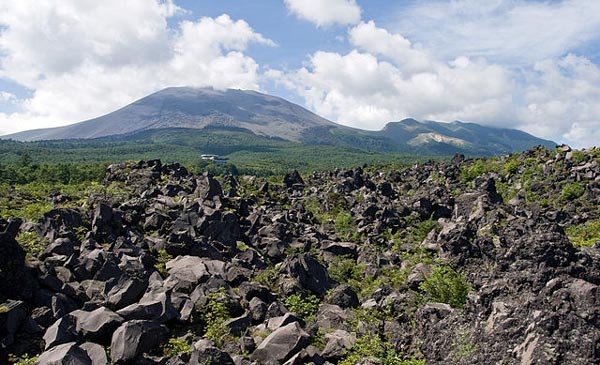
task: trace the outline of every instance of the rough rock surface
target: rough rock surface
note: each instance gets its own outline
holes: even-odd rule
[[[537,148],[522,153],[485,160],[471,160],[457,155],[452,161],[429,162],[401,168],[381,166],[300,174],[294,171],[279,181],[250,177],[194,175],[180,165],[152,161],[109,165],[104,184],[117,192],[91,193],[82,206],[56,207],[33,223],[9,216],[0,220],[0,364],[40,353],[38,364],[99,364],[103,363],[176,364],[215,363],[255,364],[350,363],[389,364],[405,360],[415,364],[600,364],[600,149],[576,151],[563,147],[553,150]],[[36,235],[45,246],[41,253],[29,254],[17,242],[23,234]],[[103,349],[110,344],[110,357]]]

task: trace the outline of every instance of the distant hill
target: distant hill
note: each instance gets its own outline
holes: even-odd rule
[[[444,123],[429,121],[421,122],[411,119],[388,123],[381,131],[368,131],[342,126],[321,117],[300,106],[280,98],[253,91],[236,90],[230,89],[221,91],[210,88],[175,87],[168,88],[143,98],[116,111],[97,118],[62,127],[26,131],[0,137],[23,141],[117,138],[124,140],[135,140],[147,135],[146,131],[160,130],[163,138],[173,130],[173,135],[181,136],[181,129],[201,130],[205,135],[221,130],[248,133],[263,138],[302,143],[308,145],[326,145],[382,153],[445,155],[457,153],[482,156],[522,151],[532,146],[541,145],[552,148],[554,143],[517,130],[486,127],[477,124],[460,122]]]

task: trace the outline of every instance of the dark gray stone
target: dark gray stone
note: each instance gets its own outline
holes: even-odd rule
[[[76,342],[71,342],[56,346],[42,353],[36,361],[36,365],[95,365],[84,350],[77,346]]]
[[[74,320],[76,325],[76,331],[88,340],[104,345],[108,345],[110,342],[110,338],[115,330],[119,327],[124,320],[122,317],[109,309],[104,307],[101,307],[93,311],[89,312],[81,310],[77,310],[69,314]]]
[[[305,332],[297,322],[295,322],[279,328],[266,337],[252,354],[252,360],[256,361],[261,364],[282,364],[302,349],[308,345],[310,336]]]
[[[111,340],[110,353],[111,359],[113,363],[126,363],[135,359],[141,355],[153,349],[165,340],[168,332],[167,328],[155,321],[139,320],[134,320],[123,323],[114,333]]]

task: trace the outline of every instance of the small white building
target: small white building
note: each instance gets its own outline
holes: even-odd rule
[[[222,157],[218,155],[210,154],[202,154],[201,156],[202,160],[208,160],[218,165],[224,165],[228,162],[228,158]]]

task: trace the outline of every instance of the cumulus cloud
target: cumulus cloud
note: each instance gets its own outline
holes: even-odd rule
[[[585,58],[570,54],[557,60],[547,60],[536,63],[533,70],[528,76],[524,94],[525,105],[520,109],[519,116],[521,123],[520,127],[535,134],[563,140],[575,146],[597,146],[600,139],[600,68]]]
[[[376,27],[373,22],[360,24],[349,30],[350,41],[357,48],[346,54],[319,51],[312,55],[306,67],[286,74],[273,72],[271,76],[292,88],[305,98],[306,104],[318,113],[346,125],[370,129],[380,129],[389,121],[410,117],[448,121],[459,119],[472,120],[487,124],[509,121],[512,116],[505,111],[511,110],[513,84],[511,72],[500,66],[489,64],[482,59],[459,58],[449,63],[439,62],[401,36]]]
[[[567,52],[599,38],[600,16],[600,2],[585,0],[533,1],[525,0],[495,0],[491,1],[465,0],[443,1],[437,0],[415,1],[411,5],[402,7],[389,25],[395,31],[399,32],[412,39],[425,44],[440,57],[450,59],[460,55],[480,57],[505,64],[528,66],[543,59],[561,57]]]
[[[355,0],[285,0],[285,3],[291,13],[302,19],[307,20],[319,26],[327,26],[335,24],[344,25],[359,23],[361,16],[361,10]]]
[[[322,115],[341,124],[368,129],[380,129],[388,122],[410,117],[425,120],[451,121],[456,120],[471,121],[487,125],[506,128],[518,128],[538,136],[580,147],[596,145],[600,139],[600,68],[587,58],[570,54],[539,61],[528,67],[513,68],[503,64],[493,63],[483,57],[458,56],[447,63],[418,44],[414,44],[401,35],[376,26],[373,21],[356,25],[348,31],[349,40],[354,49],[346,54],[319,51],[312,54],[304,67],[287,72],[271,71],[269,76],[303,97],[307,106]]]
[[[175,27],[168,27],[167,19],[183,11],[170,0],[108,0],[100,2],[87,0],[59,0],[51,2],[41,2],[33,0],[0,3],[0,77],[11,80],[34,91],[31,98],[19,101],[19,111],[12,113],[0,113],[0,132],[10,132],[26,129],[62,125],[94,117],[106,113],[159,89],[174,85],[226,87],[258,89],[259,65],[244,53],[251,43],[272,46],[273,42],[257,33],[243,20],[234,20],[225,14],[215,18],[204,17],[196,21],[182,21]]]

